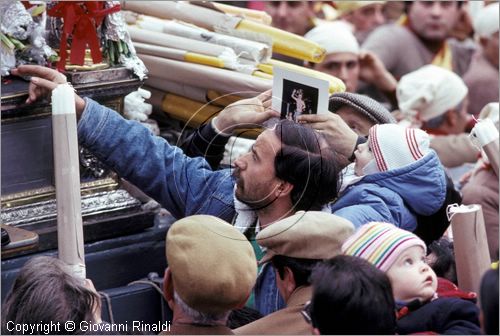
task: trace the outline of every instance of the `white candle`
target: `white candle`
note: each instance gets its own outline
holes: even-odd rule
[[[68,84],[62,84],[52,91],[52,120],[54,164],[56,191],[58,244],[59,258],[70,266],[75,276],[84,279],[86,275],[84,257],[83,228],[82,224],[78,146],[77,137],[77,125],[75,109],[75,96],[74,89]]]
[[[481,205],[475,204],[469,205],[450,205],[447,210],[451,225],[453,236],[454,252],[455,256],[458,285],[463,291],[472,291],[478,293],[482,276],[486,270],[490,268],[491,263],[488,248],[483,213]]]

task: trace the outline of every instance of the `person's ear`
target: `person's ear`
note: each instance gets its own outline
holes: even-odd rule
[[[167,267],[165,271],[163,282],[163,292],[166,300],[170,308],[173,309],[174,301],[174,290],[173,283],[172,274],[169,267]]]
[[[313,335],[320,335],[320,332],[318,328],[313,328]]]
[[[278,185],[275,191],[276,195],[276,197],[288,196],[290,195],[292,191],[294,186],[290,183],[282,180],[279,180]]]
[[[445,116],[445,120],[448,125],[452,127],[456,125],[458,121],[458,115],[454,109],[452,109],[447,111]]]
[[[284,269],[284,280],[286,291],[290,294],[294,291],[296,287],[296,283],[292,270],[288,267],[285,266]]]

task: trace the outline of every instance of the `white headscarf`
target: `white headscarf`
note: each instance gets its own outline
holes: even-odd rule
[[[341,15],[347,14],[360,8],[371,5],[376,4],[384,4],[387,2],[385,1],[371,1],[365,0],[363,1],[336,1],[335,3],[335,7]]]
[[[493,34],[499,31],[500,21],[499,14],[499,3],[493,3],[478,11],[477,15],[475,16],[473,21],[474,25],[474,29],[477,36],[481,37],[488,38]]]
[[[358,55],[360,51],[359,44],[349,28],[348,24],[341,21],[335,21],[337,22],[326,23],[318,26],[309,31],[304,37],[307,39],[317,43],[326,50],[327,54],[346,52],[347,53],[352,53]]]
[[[450,109],[455,108],[466,97],[468,90],[461,78],[451,71],[445,69],[434,65],[427,65],[402,77],[397,86],[397,96],[399,108],[401,112],[407,115],[414,116],[416,113],[420,119],[424,121],[430,120],[443,114]]]

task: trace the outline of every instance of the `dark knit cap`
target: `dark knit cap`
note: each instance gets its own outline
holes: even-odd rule
[[[352,108],[356,111],[365,116],[373,122],[377,124],[396,123],[395,119],[389,111],[382,105],[373,99],[367,96],[359,94],[346,92],[336,93],[331,95],[329,99],[329,110],[334,113],[343,106],[347,106]]]

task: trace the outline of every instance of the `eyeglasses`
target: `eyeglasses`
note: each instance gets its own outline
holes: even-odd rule
[[[304,306],[303,310],[301,311],[301,315],[303,316],[305,320],[308,324],[312,325],[312,321],[310,311],[311,301],[307,301]]]

